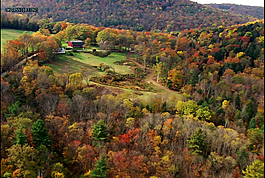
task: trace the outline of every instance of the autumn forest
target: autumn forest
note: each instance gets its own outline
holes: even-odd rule
[[[117,178],[191,178],[230,177],[237,178],[264,177],[264,17],[238,14],[187,1],[164,1],[160,0],[156,3],[135,0],[127,1],[71,1],[67,2],[59,0],[52,7],[50,1],[20,1],[27,6],[34,5],[41,7],[40,14],[23,14],[1,11],[1,27],[7,29],[18,29],[32,31],[31,35],[26,31],[15,39],[7,41],[1,52],[1,177],[54,178],[94,178],[98,177]],[[84,42],[83,48],[70,48],[66,43],[72,40],[80,40]],[[15,1],[3,1],[2,7],[21,5]],[[80,19],[71,13],[77,9],[80,13]],[[63,46],[67,50],[62,54],[58,54]],[[125,11],[116,11],[121,7]]]

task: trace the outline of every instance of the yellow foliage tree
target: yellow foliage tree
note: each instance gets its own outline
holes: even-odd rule
[[[83,75],[80,73],[76,73],[71,75],[70,75],[69,79],[70,85],[75,86],[79,84],[83,79]]]

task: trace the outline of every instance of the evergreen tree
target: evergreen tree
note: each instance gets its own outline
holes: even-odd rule
[[[99,161],[98,159],[95,165],[94,164],[95,168],[91,171],[91,177],[96,178],[104,178],[106,177],[106,173],[108,170],[105,156],[102,156],[101,154]]]
[[[247,151],[245,150],[247,149],[242,149],[238,151],[237,154],[237,160],[236,160],[241,170],[245,169],[249,160],[249,155]]]
[[[97,124],[92,127],[93,128],[93,132],[92,139],[97,142],[99,142],[99,146],[102,146],[102,141],[105,142],[107,141],[108,133],[107,127],[105,126],[104,121],[105,120],[100,119],[102,120],[99,120]]]
[[[241,105],[240,102],[241,104],[240,96],[241,95],[237,94],[235,101],[236,108],[240,110],[241,106]]]
[[[254,117],[256,115],[258,106],[257,102],[253,96],[251,96],[250,101],[251,99],[253,110],[253,116],[251,117]]]
[[[20,106],[20,102],[18,101],[17,101],[13,104],[11,104],[13,105],[7,108],[8,110],[11,114],[5,114],[5,117],[16,116],[19,114],[18,111],[18,110]]]
[[[165,101],[162,106],[162,112],[167,112],[167,103]]]
[[[24,131],[23,128],[19,128],[15,131],[16,143],[15,141],[16,144],[25,145],[27,142],[27,136]]]
[[[246,112],[247,112],[250,118],[254,117],[255,115],[255,109],[254,111],[255,108],[253,102],[250,100],[247,104]]]
[[[245,121],[243,122],[249,122],[249,118],[251,118],[255,117],[256,112],[255,108],[256,110],[256,107],[253,102],[253,100],[248,100],[247,104],[243,107],[241,114],[241,118]]]
[[[206,151],[207,147],[207,142],[206,144],[205,139],[206,137],[201,128],[200,128],[195,131],[195,132],[190,138],[187,142],[188,142],[188,147],[192,149],[191,151],[192,153],[196,153],[201,155],[205,155],[204,152]]]
[[[254,119],[253,117],[249,123],[248,128],[249,129],[255,129],[257,124],[256,121],[255,117]]]
[[[195,86],[197,78],[196,80],[196,78],[194,70],[192,70],[194,69],[190,70],[191,78],[190,76],[190,81],[187,83],[193,86]]]
[[[33,123],[32,129],[32,133],[33,143],[36,144],[36,147],[39,148],[41,144],[42,145],[47,146],[45,147],[50,148],[51,143],[51,139],[50,141],[48,130],[45,127],[43,120],[39,119],[37,121]]]

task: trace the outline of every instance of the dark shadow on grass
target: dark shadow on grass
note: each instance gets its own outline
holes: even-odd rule
[[[45,65],[49,66],[53,68],[55,72],[62,73],[73,73],[80,72],[85,73],[87,72],[91,74],[91,75],[98,72],[98,70],[94,67],[91,65],[83,63],[79,61],[74,60],[71,58],[67,56],[58,56],[51,62],[44,64]]]

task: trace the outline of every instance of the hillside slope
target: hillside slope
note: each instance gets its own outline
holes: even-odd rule
[[[1,147],[2,163],[1,177],[14,176],[29,177],[53,177],[57,175],[74,178],[93,176],[95,171],[102,170],[100,177],[114,178],[119,177],[161,177],[165,178],[178,177],[246,177],[255,174],[264,178],[264,19],[228,27],[212,27],[199,30],[184,30],[176,36],[167,33],[143,32],[105,28],[98,28],[84,24],[63,23],[61,31],[51,36],[42,29],[32,35],[23,35],[18,40],[7,43],[5,53],[1,57],[1,65],[12,60],[22,52],[25,47],[33,46],[36,51],[40,51],[38,59],[29,62],[22,69],[14,70],[1,79]],[[145,80],[151,82],[155,76],[159,82],[153,84],[163,89],[165,84],[170,90],[165,88],[167,94],[141,95],[138,90],[140,86],[145,86],[143,70],[135,70],[135,74],[130,75],[110,74],[88,78],[81,73],[90,74],[88,66],[79,62],[76,67],[85,67],[83,72],[71,73],[66,67],[60,75],[53,68],[43,65],[39,66],[37,60],[57,62],[51,55],[57,47],[55,38],[65,42],[68,36],[80,39],[95,38],[99,46],[115,49],[115,46],[129,46],[134,49],[134,56],[127,54],[128,60],[132,57],[135,64],[152,71]],[[77,51],[60,56],[64,59],[83,55]],[[120,87],[128,83],[132,85],[123,94]],[[180,91],[182,95],[166,95],[173,90]],[[108,85],[118,84],[111,89]],[[99,84],[89,83],[96,80]],[[86,60],[92,60],[87,55]],[[106,155],[103,160],[101,155]],[[102,62],[108,59],[102,58]]]
[[[264,7],[254,6],[239,5],[233,4],[204,4],[211,7],[217,9],[225,10],[231,13],[245,15],[249,15],[255,17],[259,19],[264,19]]]
[[[70,22],[79,23],[87,23],[91,25],[123,29],[129,29],[138,31],[147,30],[147,31],[154,30],[162,30],[163,32],[178,31],[186,29],[202,28],[214,26],[230,26],[236,24],[240,24],[256,20],[254,17],[230,14],[229,12],[214,9],[194,2],[181,0],[157,0],[156,2],[149,0],[144,1],[136,0],[83,0],[85,1],[77,0],[72,0],[68,1],[60,0],[31,0],[18,2],[14,0],[2,0],[2,9],[6,7],[38,7],[39,11],[37,14],[41,16],[47,14],[47,18],[52,18],[56,21],[62,21],[66,19]]]

